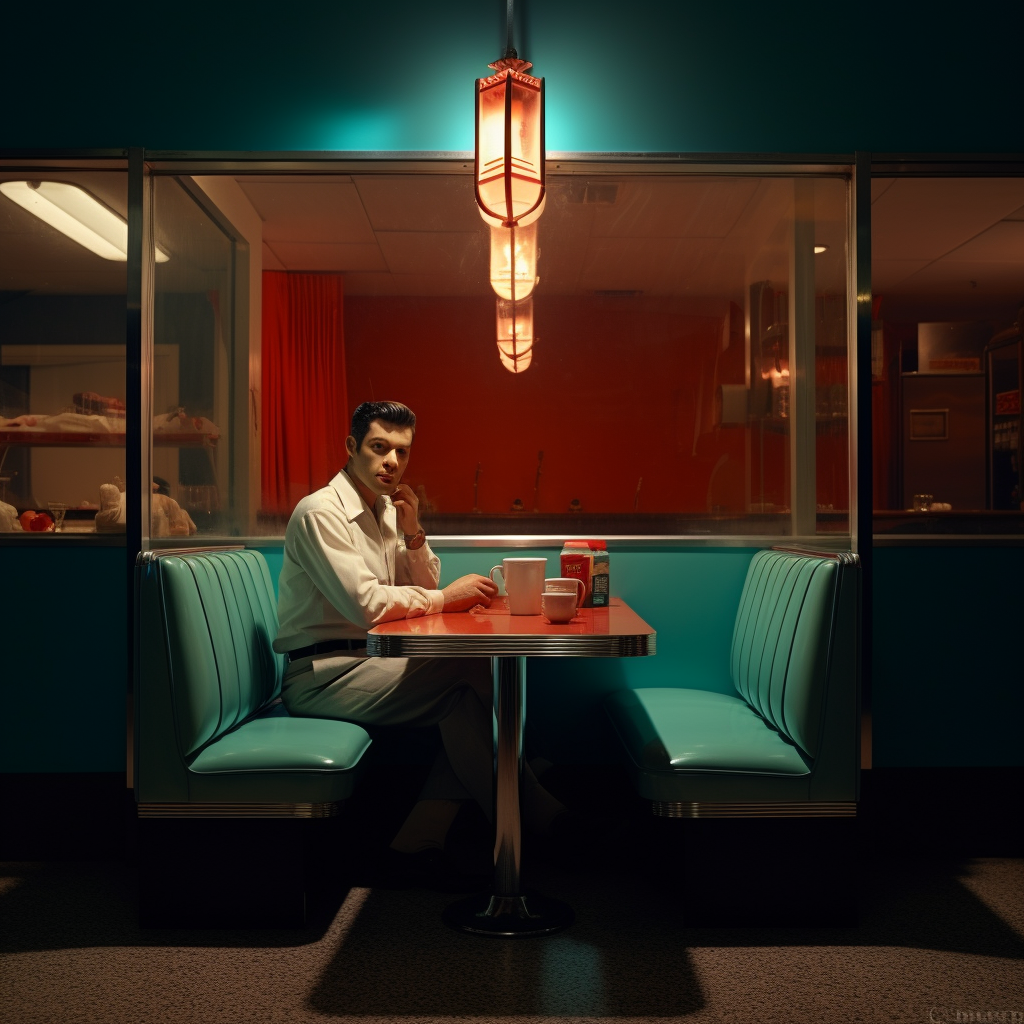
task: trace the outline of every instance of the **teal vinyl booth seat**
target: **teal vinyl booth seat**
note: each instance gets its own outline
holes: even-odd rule
[[[140,816],[330,817],[353,791],[359,765],[371,739],[359,725],[331,720],[290,717],[278,700],[285,659],[271,647],[278,625],[275,594],[265,559],[258,552],[236,548],[144,551],[137,562],[137,634],[134,697],[134,786]]]
[[[859,785],[859,559],[851,553],[819,553],[774,549],[756,552],[750,564],[736,614],[730,650],[720,652],[729,662],[734,693],[715,692],[698,677],[680,679],[680,687],[627,690],[612,694],[605,705],[627,755],[626,762],[637,791],[659,815],[671,817],[844,816],[855,814]]]
[[[134,783],[137,806],[138,910],[142,926],[299,927],[306,923],[308,895],[327,900],[338,885],[339,859],[351,844],[337,811],[352,793],[370,737],[359,725],[339,721],[290,717],[278,700],[285,659],[271,648],[278,626],[275,594],[264,557],[241,547],[142,552],[136,565],[136,646],[134,696]]]

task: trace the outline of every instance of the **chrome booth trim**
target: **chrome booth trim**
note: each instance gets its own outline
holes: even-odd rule
[[[336,802],[308,803],[193,803],[137,803],[138,818],[269,818],[318,819],[334,817],[339,814],[340,804]]]
[[[857,817],[857,803],[852,801],[826,802],[761,802],[751,803],[660,801],[651,801],[651,809],[654,816],[672,818],[756,818]]]
[[[482,640],[478,637],[463,639],[458,637],[442,638],[435,636],[419,637],[407,634],[391,636],[369,633],[367,650],[368,656],[387,657],[469,657],[492,656],[514,657],[533,656],[611,657],[641,657],[656,654],[656,635],[590,636],[585,635],[559,636],[530,636],[498,635]]]

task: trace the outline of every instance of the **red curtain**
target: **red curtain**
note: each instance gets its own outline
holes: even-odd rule
[[[262,403],[263,435],[261,449],[263,512],[287,516],[302,497],[325,485],[345,462],[344,440],[348,433],[348,419],[343,320],[343,280],[341,275],[289,273],[268,271],[263,273],[262,308]]]

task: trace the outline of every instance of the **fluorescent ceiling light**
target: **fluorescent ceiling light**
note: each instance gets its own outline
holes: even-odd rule
[[[85,190],[75,185],[61,182],[9,181],[0,183],[0,192],[26,210],[86,248],[105,259],[123,262],[127,261],[128,237],[127,223]],[[156,262],[167,262],[170,256],[154,245]]]

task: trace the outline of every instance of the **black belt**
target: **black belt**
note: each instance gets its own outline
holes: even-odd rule
[[[286,652],[290,662],[301,658],[343,650],[356,650],[365,649],[367,645],[366,640],[355,640],[335,639],[318,642],[308,646]]]

